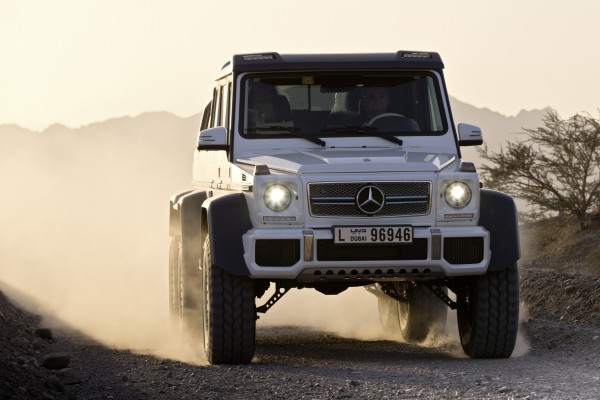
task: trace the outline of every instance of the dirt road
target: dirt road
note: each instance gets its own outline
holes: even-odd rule
[[[213,366],[184,363],[109,349],[74,333],[58,333],[55,341],[49,345],[48,351],[71,354],[71,383],[64,384],[64,392],[51,392],[54,398],[101,399],[215,399],[232,398],[255,399],[353,399],[416,398],[500,399],[515,398],[544,399],[600,399],[600,327],[547,321],[531,321],[522,324],[522,332],[530,339],[530,346],[520,343],[522,355],[503,360],[471,360],[464,358],[457,343],[451,339],[422,347],[391,341],[365,341],[341,338],[322,332],[296,327],[259,328],[256,354],[253,364],[240,366]]]
[[[408,345],[392,338],[353,339],[313,328],[258,324],[256,355],[252,364],[239,366],[207,366],[201,354],[193,354],[192,347],[182,346],[186,354],[176,356],[183,362],[151,355],[156,349],[141,350],[137,353],[109,348],[78,332],[57,326],[53,331],[54,340],[43,339],[33,333],[40,320],[14,306],[0,292],[0,399],[231,399],[382,399],[386,398],[461,399],[600,399],[600,290],[598,278],[583,275],[550,273],[546,271],[525,270],[521,279],[522,297],[534,319],[524,311],[516,352],[509,360],[472,360],[465,358],[458,341],[454,315],[449,314],[448,335],[424,346]],[[46,356],[58,353],[70,357],[68,368],[50,369],[44,366]],[[366,323],[359,330],[373,329],[378,323],[357,315],[357,319]],[[152,332],[129,332],[137,338]]]

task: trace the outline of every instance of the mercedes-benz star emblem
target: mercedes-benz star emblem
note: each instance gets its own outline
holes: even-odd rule
[[[385,203],[385,196],[382,190],[376,186],[372,185],[368,185],[363,187],[357,192],[356,197],[356,204],[359,209],[364,213],[368,215],[372,215],[378,213],[383,207]]]

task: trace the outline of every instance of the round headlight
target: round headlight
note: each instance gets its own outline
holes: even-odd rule
[[[286,187],[279,184],[275,184],[268,187],[264,194],[264,199],[266,206],[270,209],[274,211],[281,211],[286,209],[290,205],[291,201],[291,195],[290,190]]]
[[[472,196],[471,191],[468,185],[462,182],[454,182],[448,185],[445,191],[445,197],[446,201],[451,207],[456,208],[462,208],[466,206],[470,201]]]

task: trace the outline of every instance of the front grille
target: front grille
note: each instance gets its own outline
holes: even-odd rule
[[[286,267],[291,266],[298,262],[300,258],[300,239],[262,239],[255,242],[255,261],[257,265],[264,267]]]
[[[391,244],[366,244],[344,245],[335,245],[333,240],[327,239],[317,240],[317,261],[371,261],[404,260],[427,260],[428,244],[427,238],[418,238],[413,240],[412,244],[393,245]]]
[[[357,205],[356,197],[359,190],[367,185],[373,185],[380,189],[385,194],[385,203],[381,210],[373,215],[389,217],[412,215],[426,215],[430,212],[431,183],[425,181],[409,182],[358,182],[336,183],[313,183],[308,185],[310,214],[315,217],[357,217],[366,216]]]
[[[475,264],[479,263],[483,260],[484,250],[483,246],[484,242],[482,237],[465,237],[461,238],[444,238],[444,259],[451,264]]]

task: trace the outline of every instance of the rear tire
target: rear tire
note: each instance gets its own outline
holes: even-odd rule
[[[203,330],[202,325],[201,302],[202,277],[196,262],[193,266],[184,267],[181,236],[174,236],[171,241],[169,263],[169,293],[171,322],[174,328],[183,333],[195,339],[202,336]]]
[[[181,290],[180,257],[181,238],[178,236],[174,236],[171,240],[169,255],[169,303],[170,317],[172,325],[177,328],[180,326],[182,316],[181,309]]]
[[[519,318],[519,281],[517,264],[516,263],[502,271],[489,272],[484,275],[461,280],[457,289],[457,298],[459,305],[457,313],[459,332],[463,350],[471,358],[509,358],[515,347],[518,330]]]
[[[250,363],[254,355],[255,347],[256,313],[254,290],[254,285],[251,279],[245,276],[235,276],[212,264],[211,247],[210,237],[208,235],[205,241],[202,261],[203,291],[204,344],[207,360],[212,364],[231,364]]]
[[[409,343],[420,343],[424,341],[429,334],[437,334],[444,331],[448,309],[447,305],[428,288],[423,285],[414,286],[411,282],[399,282],[398,292],[409,300],[398,302],[400,331],[405,341]]]
[[[444,333],[448,306],[429,289],[422,285],[414,286],[413,282],[396,282],[386,287],[386,291],[391,291],[395,296],[384,295],[378,296],[378,302],[380,319],[384,332],[392,335],[400,333],[405,341],[411,343],[419,343],[425,340],[431,334],[439,334]],[[405,300],[396,300],[401,298]]]
[[[377,295],[380,320],[384,333],[388,335],[398,335],[400,330],[399,313],[398,305],[398,301],[387,295]]]

